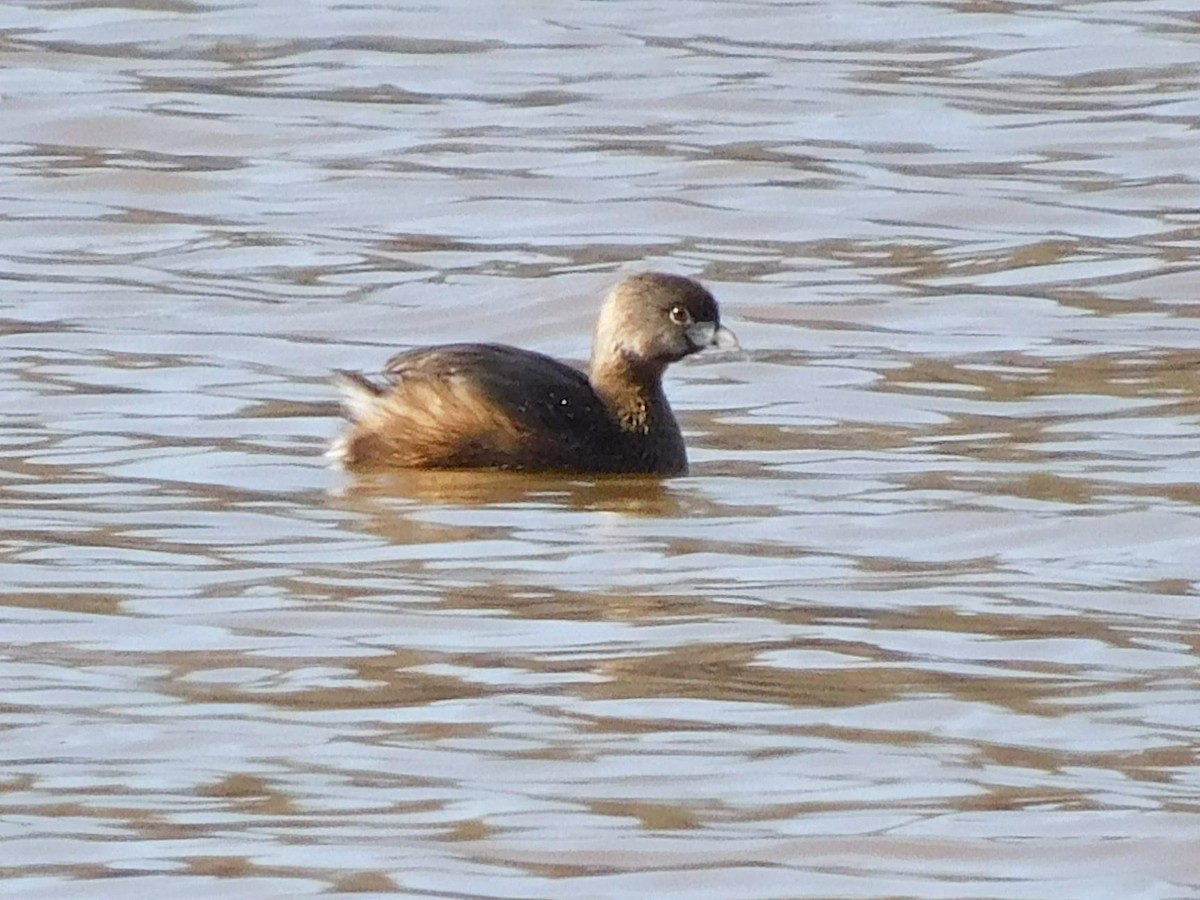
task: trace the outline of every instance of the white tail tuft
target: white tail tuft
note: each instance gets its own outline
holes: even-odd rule
[[[336,371],[333,377],[333,382],[340,392],[343,413],[351,423],[358,423],[371,416],[374,412],[383,391],[361,375],[347,371]],[[353,462],[352,443],[353,427],[348,432],[335,440],[325,455],[337,465],[345,467]]]
[[[359,422],[371,415],[376,406],[381,390],[361,375],[347,371],[339,371],[334,374],[333,381],[341,394],[342,408],[345,415],[351,422]]]
[[[341,436],[336,439],[325,453],[325,456],[332,461],[332,465],[338,467],[345,467],[349,459],[349,445],[346,436]]]

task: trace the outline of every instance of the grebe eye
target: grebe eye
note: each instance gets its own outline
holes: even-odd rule
[[[677,304],[669,310],[669,317],[672,322],[679,325],[684,325],[691,322],[691,316],[687,309],[683,305]]]

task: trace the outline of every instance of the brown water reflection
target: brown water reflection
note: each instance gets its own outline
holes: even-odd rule
[[[524,503],[587,510],[607,511],[632,515],[678,516],[685,512],[681,495],[672,493],[666,480],[646,477],[590,477],[574,479],[551,475],[501,472],[401,470],[392,472],[368,473],[353,476],[340,494],[348,504],[365,513],[377,511],[381,505],[386,510],[381,518],[389,526],[406,527],[413,524],[394,514],[399,510],[427,505],[482,506]]]
[[[1186,898],[1200,893],[1197,449],[1197,100],[1200,78],[1194,15],[1175,4],[792,4],[691,0],[684,4],[434,5],[11,4],[0,10],[4,142],[0,147],[0,378],[3,384],[0,555],[0,896],[289,898],[326,893],[447,897]],[[746,349],[676,366],[668,387],[691,446],[692,476],[665,482],[409,472],[355,479],[328,470],[321,454],[338,427],[328,371],[378,367],[398,347],[468,338],[514,342],[582,360],[598,297],[618,276],[649,266],[693,274],[712,285]]]

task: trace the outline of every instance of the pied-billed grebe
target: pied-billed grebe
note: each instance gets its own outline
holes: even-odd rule
[[[706,289],[688,277],[646,272],[623,280],[610,292],[598,316],[588,374],[542,354],[497,344],[451,344],[402,352],[388,362],[383,373],[390,383],[382,389],[356,373],[340,372],[336,378],[351,425],[329,453],[347,467],[357,469],[399,468],[502,469],[546,472],[683,474],[688,468],[682,435],[662,389],[661,375],[669,364],[707,347],[737,347],[735,335],[720,325],[717,303]]]

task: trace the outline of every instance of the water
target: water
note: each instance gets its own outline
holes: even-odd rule
[[[334,893],[444,897],[1179,898],[1200,896],[1200,683],[1195,666],[1200,615],[1198,217],[1199,20],[1180,4],[646,3],[553,4],[23,3],[0,8],[0,324],[3,397],[0,897],[288,898]],[[507,341],[582,360],[599,296],[619,277],[650,267],[696,275],[714,290],[746,350],[697,358],[672,369],[667,388],[687,432],[694,473],[668,483],[424,473],[357,479],[327,469],[321,453],[338,428],[328,370],[377,370],[396,348],[461,339]]]

